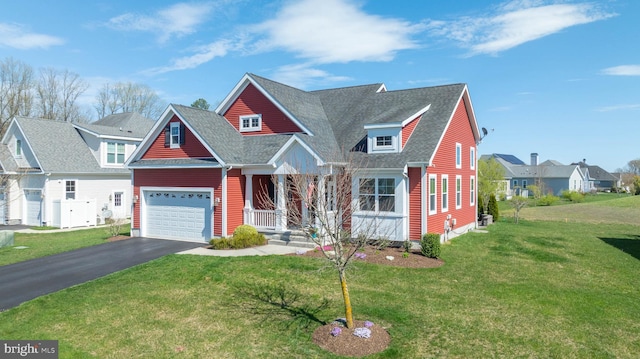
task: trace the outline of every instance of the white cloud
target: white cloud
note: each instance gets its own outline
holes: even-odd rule
[[[266,37],[256,44],[254,50],[260,52],[272,51],[279,49],[294,53],[298,57],[317,63],[344,63],[354,61],[391,61],[398,51],[417,47],[416,43],[411,39],[411,35],[419,31],[420,27],[407,21],[367,14],[350,0],[303,0],[298,2],[290,3],[280,10],[274,18],[249,28],[254,35],[262,34]]]
[[[350,80],[349,77],[331,75],[326,71],[315,68],[313,68],[311,64],[296,64],[294,65],[286,65],[278,68],[271,77],[276,81],[298,88],[304,89],[310,86],[329,83],[341,82]]]
[[[0,23],[0,46],[5,46],[23,50],[38,48],[46,49],[50,47],[64,44],[64,40],[58,37],[30,32],[21,25]]]
[[[640,65],[619,65],[621,66],[610,67],[603,70],[602,69],[602,73],[607,75],[628,76],[640,76]]]
[[[154,68],[144,71],[144,74],[151,75],[165,73],[173,71],[191,69],[208,62],[217,57],[223,57],[232,49],[237,47],[229,41],[225,40],[221,40],[210,44],[198,47],[194,50],[195,54],[179,58],[172,60],[171,65]]]
[[[640,104],[622,104],[618,105],[608,106],[597,108],[596,111],[601,112],[607,112],[625,110],[635,110],[640,109]]]
[[[607,12],[592,3],[554,3],[545,5],[543,1],[529,0],[507,2],[498,7],[495,13],[484,16],[473,17],[466,17],[453,21],[431,21],[428,26],[433,34],[455,41],[463,47],[469,49],[469,55],[484,54],[494,55],[523,44],[556,33],[573,26],[589,23],[609,18],[616,15]]]
[[[126,31],[136,31],[149,32],[157,34],[159,43],[165,42],[172,37],[181,37],[195,32],[198,26],[207,20],[209,13],[213,10],[213,5],[209,3],[195,4],[179,3],[155,12],[149,15],[128,13],[112,18],[107,22],[107,26],[117,30]]]

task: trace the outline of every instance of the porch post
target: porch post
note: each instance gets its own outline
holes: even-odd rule
[[[276,231],[285,231],[287,228],[287,214],[286,207],[285,188],[284,184],[285,176],[281,174],[278,174],[276,204]]]
[[[328,208],[328,203],[326,200],[326,181],[327,175],[318,175],[318,181],[317,192],[318,190],[317,200],[318,202],[316,206],[316,222],[311,225],[318,227],[318,224],[323,224],[320,222],[328,220],[327,213]]]
[[[253,202],[252,179],[252,174],[245,174],[245,202],[243,210],[244,218],[244,224],[248,224],[253,225],[253,218],[252,214],[253,206]]]

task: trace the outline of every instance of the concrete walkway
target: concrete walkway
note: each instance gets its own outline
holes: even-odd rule
[[[311,249],[310,248],[294,247],[279,245],[267,245],[263,246],[249,248],[233,250],[214,250],[201,247],[187,250],[177,253],[181,254],[204,255],[209,256],[233,257],[244,256],[254,256],[277,255],[281,255],[297,253],[303,253]]]

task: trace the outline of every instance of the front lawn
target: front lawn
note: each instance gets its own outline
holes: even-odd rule
[[[106,227],[59,232],[43,233],[14,233],[14,246],[8,247],[0,248],[0,265],[5,265],[18,262],[68,251],[84,247],[96,245],[105,242],[110,236]],[[122,226],[121,234],[125,235],[129,235],[130,225]],[[28,247],[19,249],[15,247]]]
[[[637,282],[640,271],[640,226],[629,225],[587,224],[557,222],[533,222],[524,220],[520,225],[502,221],[489,227],[489,233],[471,233],[457,238],[441,249],[445,265],[434,269],[406,269],[357,262],[348,275],[355,318],[386,326],[392,338],[390,349],[370,357],[375,358],[486,357],[633,358],[640,356],[640,287]],[[94,357],[101,358],[336,358],[312,343],[311,334],[320,324],[343,316],[341,295],[336,273],[321,259],[295,256],[245,257],[230,258],[172,255],[92,282],[39,298],[0,314],[0,339],[57,339],[60,343],[60,358]],[[276,305],[266,303],[268,298],[277,299]]]

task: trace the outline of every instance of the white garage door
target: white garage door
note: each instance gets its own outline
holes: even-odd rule
[[[40,226],[42,218],[41,217],[41,203],[42,199],[40,190],[24,190],[25,196],[25,206],[26,210],[24,224],[34,226]]]
[[[142,228],[144,236],[156,238],[208,242],[212,235],[212,203],[210,193],[193,191],[164,191],[155,190],[151,191],[143,191],[145,203]]]

